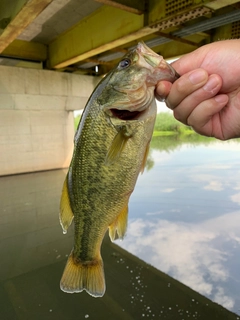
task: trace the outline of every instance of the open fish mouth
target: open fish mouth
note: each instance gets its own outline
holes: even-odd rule
[[[134,111],[124,110],[114,109],[110,109],[111,112],[113,116],[119,119],[124,120],[133,120],[137,118],[143,111],[142,112],[140,111]]]

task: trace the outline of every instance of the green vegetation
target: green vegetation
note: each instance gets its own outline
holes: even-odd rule
[[[77,130],[78,124],[80,120],[81,116],[82,115],[77,115],[79,116],[74,117],[74,124],[75,132]]]
[[[194,132],[191,128],[181,123],[175,119],[171,113],[163,112],[165,113],[161,113],[157,114],[156,122],[155,123],[154,132],[153,136],[165,136],[182,134],[186,135],[193,134]]]
[[[214,142],[216,142],[216,139],[203,136],[202,136],[193,132],[193,134],[174,134],[167,136],[162,135],[158,136],[153,136],[152,140],[151,141],[151,148],[156,150],[170,152],[181,147],[183,145],[192,145],[192,146],[201,144],[202,145],[208,145]]]

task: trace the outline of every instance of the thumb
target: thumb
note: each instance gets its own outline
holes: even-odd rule
[[[157,100],[161,101],[165,100],[169,93],[172,85],[172,83],[167,81],[161,81],[157,83],[155,90],[155,96]]]

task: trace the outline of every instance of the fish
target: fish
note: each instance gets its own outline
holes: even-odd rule
[[[65,234],[74,219],[74,243],[73,248],[68,258],[60,283],[61,290],[68,293],[76,293],[84,290],[93,297],[103,297],[106,288],[103,261],[101,255],[101,244],[107,230],[112,241],[116,239],[123,239],[127,229],[128,211],[128,203],[140,172],[143,172],[147,159],[150,142],[152,137],[157,110],[154,94],[155,85],[158,81],[163,80],[174,82],[179,76],[175,70],[160,56],[141,42],[124,56],[120,62],[102,79],[93,92],[85,107],[74,138],[74,147],[72,159],[63,186],[60,204],[60,223]]]

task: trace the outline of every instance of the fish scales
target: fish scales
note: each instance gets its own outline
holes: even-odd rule
[[[66,292],[79,292],[85,290],[94,297],[102,296],[105,291],[105,283],[102,258],[100,251],[103,238],[108,228],[111,240],[118,237],[123,238],[127,228],[128,205],[129,198],[134,189],[139,172],[144,168],[156,117],[156,103],[154,97],[154,87],[161,78],[173,82],[178,76],[174,70],[159,56],[143,44],[139,44],[137,48],[128,54],[113,71],[106,76],[95,90],[87,103],[76,134],[74,144],[74,151],[68,174],[64,184],[61,202],[60,221],[65,233],[74,216],[74,245],[66,265],[61,281],[61,289]]]
[[[102,113],[95,114],[93,107],[93,112],[95,131],[93,135],[90,127],[84,126],[82,134],[84,138],[79,144],[80,149],[72,164],[72,168],[82,166],[81,172],[76,170],[75,177],[73,184],[73,189],[79,191],[74,196],[74,204],[76,211],[79,210],[79,214],[74,218],[75,228],[74,254],[84,261],[84,256],[88,252],[88,260],[93,259],[96,255],[94,248],[99,249],[96,242],[99,238],[95,235],[104,236],[109,225],[116,219],[116,216],[126,204],[128,198],[134,187],[136,178],[137,178],[141,164],[141,157],[135,160],[139,163],[133,167],[132,162],[132,144],[142,149],[142,153],[145,152],[146,144],[142,145],[143,139],[146,135],[143,125],[134,138],[124,151],[123,155],[124,161],[107,166],[101,164],[104,164],[107,152],[111,145],[113,139],[116,134],[115,130],[107,120]],[[104,219],[104,212],[110,212],[106,219]],[[83,164],[84,158],[89,160]],[[121,185],[118,181],[122,181]],[[94,211],[94,218],[92,215]]]

